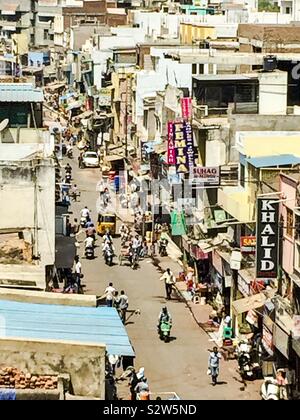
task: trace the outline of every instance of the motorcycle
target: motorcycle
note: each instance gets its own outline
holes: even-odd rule
[[[67,148],[67,153],[66,154],[69,159],[72,159],[73,157],[73,150],[74,149],[70,148],[68,150]]]
[[[71,182],[72,177],[70,173],[67,173],[65,177],[65,180],[67,184],[70,184]]]
[[[85,228],[86,223],[87,219],[86,217],[82,216],[80,220],[80,226],[83,228]]]
[[[287,400],[287,393],[286,386],[284,385],[279,385],[276,380],[272,377],[266,377],[261,387],[260,394],[263,400]]]
[[[250,380],[254,379],[252,364],[251,357],[251,346],[249,346],[247,342],[242,341],[238,344],[237,351],[237,359],[239,367],[240,374],[243,379],[247,379]]]
[[[93,259],[94,257],[94,246],[87,246],[85,249],[85,257],[88,259]]]
[[[139,258],[137,253],[135,252],[134,251],[131,257],[131,267],[132,269],[136,269],[138,266],[138,262]]]
[[[162,321],[160,324],[159,329],[159,333],[160,339],[164,341],[166,343],[170,341],[170,337],[171,325],[170,321]]]
[[[166,240],[162,240],[159,245],[159,253],[161,257],[164,257],[168,255],[167,250],[168,241]]]
[[[113,252],[111,251],[105,251],[104,254],[105,263],[110,266],[114,265],[113,264]]]

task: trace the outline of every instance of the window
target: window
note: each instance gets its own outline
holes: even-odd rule
[[[293,211],[291,209],[287,208],[286,209],[287,213],[286,230],[286,234],[291,237],[293,236]]]
[[[197,64],[192,64],[192,74],[195,75],[197,74]]]
[[[243,187],[245,187],[245,166],[242,164],[240,164],[240,185]]]
[[[290,7],[286,7],[286,14],[290,14],[291,12],[291,8]]]
[[[204,74],[204,64],[199,64],[199,74]]]

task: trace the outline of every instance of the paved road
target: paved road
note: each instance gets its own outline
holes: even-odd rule
[[[134,271],[129,267],[116,265],[108,268],[104,263],[98,247],[95,260],[89,261],[82,259],[84,278],[82,283],[86,285],[85,293],[101,295],[109,282],[112,281],[117,290],[125,290],[130,300],[130,309],[141,309],[141,316],[134,315],[129,321],[126,327],[130,338],[136,352],[136,367],[144,366],[152,392],[173,391],[183,398],[190,399],[241,399],[258,398],[258,384],[250,384],[245,391],[240,391],[241,383],[236,379],[239,375],[235,371],[235,362],[228,362],[222,361],[219,380],[224,383],[213,387],[210,383],[210,378],[206,374],[207,369],[208,349],[212,346],[206,334],[194,321],[184,302],[175,299],[168,303],[168,307],[172,315],[174,327],[172,331],[173,340],[167,344],[160,341],[157,336],[156,327],[157,317],[161,307],[165,304],[163,283],[159,280],[160,274],[149,260],[142,261],[139,269]],[[91,209],[94,222],[96,215],[96,202],[98,195],[96,191],[96,184],[100,177],[99,169],[85,169],[78,171],[77,169],[73,175],[77,184],[81,191],[81,198],[79,203],[72,204],[72,209],[74,216],[79,218],[79,211],[86,205]],[[77,168],[77,160],[70,163]],[[119,246],[117,239],[114,245]]]

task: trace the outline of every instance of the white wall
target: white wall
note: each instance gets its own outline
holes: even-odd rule
[[[226,147],[225,143],[222,142],[217,140],[212,140],[214,141],[210,141],[206,142],[206,154],[205,158],[206,160],[205,162],[206,166],[218,166],[226,164]]]
[[[103,50],[99,51],[97,50],[91,52],[91,55],[94,65],[93,69],[94,73],[94,83],[98,90],[99,89],[101,88],[102,78],[103,78],[102,73],[106,71],[107,65],[107,59],[112,58],[113,54],[111,50]]]
[[[259,73],[259,114],[268,115],[286,115],[287,107],[287,72],[268,72],[264,73]]]

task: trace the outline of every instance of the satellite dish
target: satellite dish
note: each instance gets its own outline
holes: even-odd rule
[[[0,124],[0,132],[4,131],[7,127],[9,123],[9,119],[7,119],[3,120]]]

